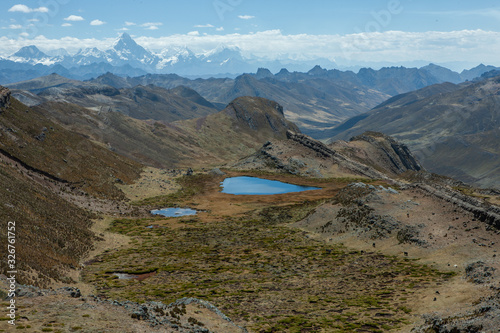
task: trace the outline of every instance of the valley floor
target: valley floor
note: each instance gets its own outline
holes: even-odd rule
[[[129,214],[133,209],[122,209],[122,216],[108,216],[95,222],[94,231],[101,239],[79,268],[69,274],[79,282],[68,289],[54,283],[52,291],[23,286],[19,291],[17,329],[32,332],[149,332],[202,332],[204,328],[214,332],[242,332],[244,326],[250,332],[370,332],[393,331],[408,332],[412,330],[435,332],[449,324],[483,328],[477,331],[492,332],[498,321],[499,307],[488,305],[498,297],[500,264],[496,256],[500,237],[498,231],[452,204],[412,187],[395,187],[386,182],[357,178],[309,178],[280,174],[224,170],[226,174],[203,172],[184,177],[185,171],[146,169],[141,179],[133,185],[121,186],[134,205],[160,208],[173,205],[198,209],[198,216],[171,218]],[[297,184],[323,187],[319,190],[270,196],[238,196],[220,193],[219,184],[226,176],[253,175]],[[118,279],[114,272],[134,274],[144,278],[126,280]],[[205,300],[216,306],[220,311],[202,303],[190,303],[193,298]],[[10,331],[4,317],[0,323],[0,330]],[[185,303],[172,303],[180,299]],[[483,312],[473,312],[481,307]]]

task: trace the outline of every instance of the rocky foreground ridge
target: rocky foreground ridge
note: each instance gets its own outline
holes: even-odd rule
[[[215,306],[206,301],[194,298],[183,298],[169,304],[153,301],[140,304],[135,302],[112,300],[93,295],[83,295],[79,289],[74,287],[64,287],[56,289],[43,289],[28,285],[17,285],[16,294],[22,304],[35,304],[39,303],[44,305],[39,311],[30,313],[20,308],[19,320],[16,328],[21,329],[25,328],[48,330],[45,318],[49,317],[63,319],[65,312],[75,310],[79,312],[80,316],[72,318],[72,326],[69,331],[87,330],[91,320],[93,329],[106,329],[106,331],[135,332],[164,332],[195,333],[220,332],[235,333],[246,333],[246,329],[238,326]],[[5,283],[5,279],[0,276],[0,285]]]
[[[1,86],[0,87],[0,108],[4,108],[9,105],[10,101],[10,97],[11,93],[9,89],[5,87]]]
[[[346,175],[357,175],[374,179],[382,179],[389,180],[388,175],[393,176],[409,171],[419,171],[423,169],[405,145],[398,143],[393,139],[380,133],[368,132],[357,138],[353,138],[351,142],[342,141],[327,145],[306,135],[289,130],[285,133],[288,140],[282,141],[273,140],[266,143],[261,149],[251,156],[237,162],[234,166],[243,169],[248,168],[282,172],[305,176],[322,177],[338,176],[340,172]],[[357,145],[362,141],[364,145]]]

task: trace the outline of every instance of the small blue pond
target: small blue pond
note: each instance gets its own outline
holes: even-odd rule
[[[163,208],[165,209],[153,210],[151,212],[152,214],[157,215],[161,215],[167,217],[179,217],[183,216],[196,215],[197,211],[193,209],[187,208]]]
[[[253,177],[241,176],[243,177],[237,177],[227,178],[220,184],[223,188],[222,193],[225,193],[237,195],[270,195],[304,191],[321,189],[316,187],[300,186],[281,182]]]

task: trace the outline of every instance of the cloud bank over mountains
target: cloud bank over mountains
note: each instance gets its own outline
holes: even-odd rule
[[[184,34],[177,34],[161,37],[132,36],[138,44],[158,55],[166,49],[185,47],[195,53],[207,52],[222,44],[240,49],[243,56],[262,58],[270,61],[277,60],[307,61],[322,58],[331,60],[340,65],[351,65],[383,62],[390,58],[393,63],[405,63],[418,60],[439,63],[463,62],[465,58],[471,64],[486,63],[500,66],[500,60],[497,56],[500,52],[500,32],[477,30],[466,30],[446,32],[435,31],[423,32],[405,32],[401,31],[369,32],[341,35],[284,34],[281,30],[269,30],[246,34],[211,34],[194,31]],[[81,49],[97,47],[97,49],[104,50],[111,48],[117,38],[93,39],[95,38],[82,39],[71,37],[65,37],[58,39],[50,39],[41,35],[31,39],[0,37],[0,56],[9,56],[24,46],[35,45],[44,52],[64,48],[71,54],[75,54]],[[159,25],[151,24],[149,28],[153,29]]]

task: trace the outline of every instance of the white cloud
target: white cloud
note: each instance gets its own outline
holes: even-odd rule
[[[119,29],[116,30],[119,31],[127,31],[131,30],[125,27],[123,27]]]
[[[189,36],[196,36],[200,35],[199,31],[192,31],[186,34]]]
[[[91,20],[90,25],[95,26],[105,25],[103,24],[107,23],[100,20],[96,19],[92,21]]]
[[[137,24],[133,22],[130,22],[126,21],[125,24],[127,26],[133,26]]]
[[[239,15],[238,18],[245,20],[247,20],[255,18],[255,16],[247,15]]]
[[[14,29],[12,30],[21,29],[23,28],[22,25],[16,24],[11,24],[10,26],[9,24],[9,29]]]
[[[163,25],[163,23],[159,22],[148,22],[146,23],[140,25],[140,26],[148,30],[157,30],[160,28],[158,27]]]
[[[30,34],[26,32],[23,32],[19,34],[21,37],[29,37]]]
[[[215,31],[224,31],[224,27],[219,27],[215,29],[217,30]]]
[[[20,4],[16,4],[18,5],[15,5],[8,10],[10,12],[19,12],[28,13],[32,12],[32,9],[25,5]]]
[[[206,24],[204,25],[196,25],[193,27],[198,28],[214,28],[214,26],[210,24]]]
[[[45,13],[49,12],[48,8],[46,7],[31,8],[25,5],[21,4],[17,4],[13,6],[7,11],[12,12],[19,12],[26,13],[37,12],[41,12]]]
[[[64,23],[60,26],[65,27],[70,27],[73,25],[69,23]]]
[[[65,18],[64,19],[64,20],[69,21],[75,21],[73,22],[80,21],[84,21],[84,18],[80,16],[75,15],[71,15]]]

